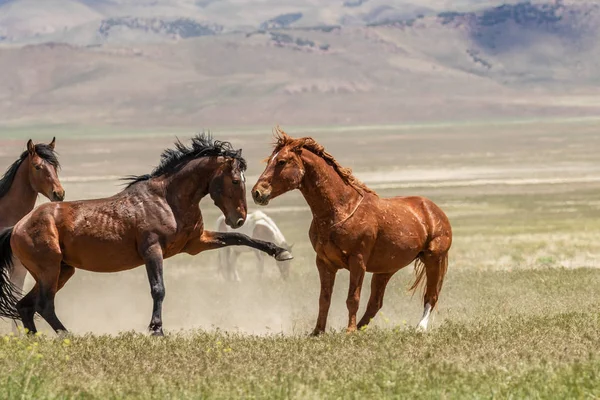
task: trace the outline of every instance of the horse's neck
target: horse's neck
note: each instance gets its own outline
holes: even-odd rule
[[[346,217],[352,210],[360,199],[359,193],[352,187],[344,182],[336,170],[323,159],[311,152],[303,150],[302,154],[305,170],[305,174],[300,189],[310,208],[315,219],[333,224]]]
[[[187,223],[196,223],[197,219],[201,218],[199,206],[200,200],[208,194],[208,187],[213,175],[209,163],[202,159],[191,161],[180,170],[165,180],[165,186],[166,198],[176,218]]]
[[[4,227],[13,225],[33,209],[37,198],[37,193],[31,186],[29,179],[28,163],[25,159],[19,167],[16,173],[10,188],[8,192],[0,200],[0,226]]]

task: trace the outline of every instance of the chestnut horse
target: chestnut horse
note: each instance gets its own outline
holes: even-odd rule
[[[267,205],[270,200],[290,190],[299,189],[310,207],[313,217],[309,232],[311,243],[317,254],[316,261],[321,283],[318,318],[313,334],[317,335],[324,332],[336,274],[339,269],[349,269],[350,281],[347,302],[349,317],[347,331],[351,332],[366,326],[382,307],[385,288],[394,273],[415,261],[416,279],[411,289],[415,289],[425,280],[424,301],[424,314],[417,328],[426,330],[430,314],[436,305],[448,264],[448,253],[452,240],[451,227],[447,217],[432,201],[422,197],[406,197],[382,198],[354,177],[349,169],[344,168],[318,143],[310,137],[294,139],[277,128],[277,139],[274,150],[265,169],[252,190],[253,200],[260,205]],[[356,319],[363,280],[366,271],[373,273],[370,297],[365,314],[357,325]]]
[[[55,137],[49,144],[34,144],[31,138],[27,143],[27,148],[9,168],[0,180],[0,230],[12,226],[27,214],[34,208],[38,195],[41,194],[52,201],[63,201],[65,192],[58,178],[59,163],[54,151],[56,143]],[[27,271],[20,263],[16,262],[9,278],[17,290],[22,291]]]
[[[204,230],[199,201],[208,194],[224,214],[228,225],[239,228],[245,221],[247,212],[244,171],[247,165],[239,150],[235,151],[228,142],[213,141],[211,137],[203,134],[194,137],[189,148],[178,141],[174,149],[163,152],[159,166],[150,174],[128,178],[131,182],[123,191],[109,198],[44,204],[37,208],[11,228],[0,233],[0,315],[9,318],[19,318],[30,332],[36,332],[33,315],[37,312],[57,331],[67,331],[55,314],[54,297],[74,273],[76,268],[98,272],[115,272],[127,270],[145,264],[153,300],[153,310],[149,329],[153,335],[162,335],[162,304],[165,294],[163,279],[163,260],[182,252],[194,255],[206,250],[235,245],[246,245],[263,251],[280,260],[292,258],[287,251],[271,243],[255,240],[239,233],[217,233]],[[36,281],[34,288],[17,303],[14,291],[6,279],[6,273],[10,268],[13,254],[20,260]]]

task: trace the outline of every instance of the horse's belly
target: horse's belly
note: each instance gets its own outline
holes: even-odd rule
[[[65,243],[63,251],[63,261],[67,264],[80,269],[96,272],[116,272],[131,269],[141,265],[144,263],[137,250],[135,241],[121,240],[122,241],[101,240],[94,238],[88,238],[79,236],[70,243]]]
[[[392,253],[380,252],[376,251],[371,256],[368,262],[367,268],[367,272],[375,273],[392,272],[398,271],[411,263],[418,255],[420,251],[409,251]]]
[[[412,237],[396,237],[392,238],[386,237],[379,237],[375,244],[369,258],[367,268],[367,272],[387,272],[396,271],[410,264],[418,255],[423,249],[424,243],[424,239],[418,236]]]

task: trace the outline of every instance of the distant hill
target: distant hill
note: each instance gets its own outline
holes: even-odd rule
[[[367,124],[430,120],[599,115],[600,102],[598,98],[600,75],[600,7],[596,1],[486,2],[464,1],[454,10],[444,10],[440,1],[414,3],[371,0],[264,2],[252,10],[246,1],[150,1],[0,0],[0,86],[0,117],[4,123],[63,123],[156,126],[270,125],[276,122],[291,124]],[[69,12],[78,17],[65,18]],[[32,2],[43,6],[31,8]]]
[[[408,19],[423,15],[432,15],[443,10],[447,2],[440,0],[417,0],[412,1],[394,0],[326,0],[315,1],[301,0],[267,0],[259,2],[247,0],[32,0],[0,0],[0,33],[4,41],[14,43],[54,41],[63,41],[80,44],[90,44],[113,40],[113,33],[128,43],[134,38],[143,42],[205,35],[205,29],[196,27],[220,27],[224,32],[297,27],[363,25],[401,19]],[[455,7],[470,9],[491,4],[501,4],[500,1],[465,0],[456,2]],[[127,29],[134,31],[131,36],[124,35],[122,31]],[[107,26],[115,27],[109,31],[105,31]],[[174,24],[180,26],[171,29]]]

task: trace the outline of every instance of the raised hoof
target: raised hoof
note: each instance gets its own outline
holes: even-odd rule
[[[283,250],[283,251],[275,255],[275,259],[278,261],[287,261],[293,259],[293,255],[288,251],[287,250]]]

